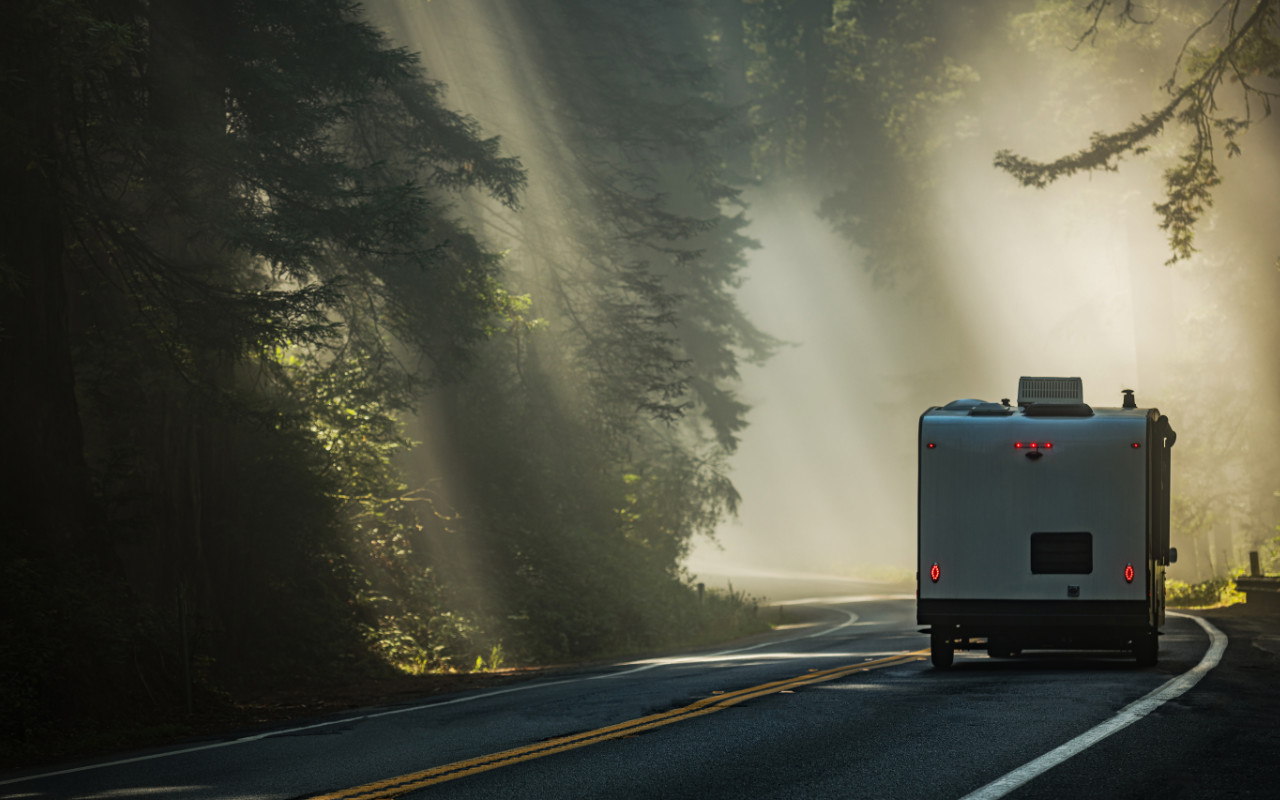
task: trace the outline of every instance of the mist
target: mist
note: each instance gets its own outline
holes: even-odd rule
[[[1083,147],[1093,131],[1116,129],[1162,103],[1160,88],[1180,40],[1175,22],[1120,33],[1074,52],[1075,28],[1028,34],[1030,12],[1005,25],[998,10],[959,27],[946,45],[949,57],[972,68],[973,77],[932,121],[926,137],[940,142],[926,157],[933,190],[916,217],[920,236],[942,243],[937,264],[886,283],[866,270],[865,254],[817,214],[826,188],[813,181],[765,182],[746,191],[748,234],[761,245],[750,253],[737,301],[756,326],[787,343],[764,365],[742,368],[741,397],[752,409],[731,469],[743,500],[738,518],[722,523],[714,539],[698,539],[686,562],[693,573],[731,574],[771,569],[868,577],[909,575],[915,546],[915,429],[924,409],[962,397],[1012,397],[1020,375],[1079,375],[1092,405],[1119,405],[1122,389],[1135,389],[1139,403],[1168,413],[1181,438],[1174,454],[1175,543],[1186,555],[1171,575],[1195,580],[1239,564],[1247,551],[1273,534],[1265,524],[1280,517],[1273,494],[1275,457],[1255,450],[1277,434],[1276,325],[1267,305],[1280,291],[1273,259],[1280,248],[1274,187],[1279,176],[1274,125],[1249,133],[1243,157],[1222,164],[1225,180],[1200,228],[1199,255],[1169,267],[1169,248],[1151,210],[1180,131],[1146,157],[1124,161],[1120,170],[1072,177],[1037,192],[991,167],[993,154],[1004,147],[1045,159]],[[481,204],[470,211],[484,234],[508,249],[507,267],[517,286],[539,294],[538,262],[568,258],[565,195],[574,190],[557,171],[565,153],[555,98],[532,67],[534,43],[503,2],[375,3],[369,9],[398,42],[422,53],[429,74],[448,85],[447,101],[480,121],[529,167],[530,187],[523,212],[515,216]],[[1241,421],[1224,437],[1224,414]],[[1256,470],[1241,461],[1249,452],[1261,457]]]
[[[1113,130],[1162,102],[1148,79],[1126,97],[1105,97],[1097,89],[1132,64],[1087,67],[1091,54],[1070,51],[1070,37],[1032,51],[1012,32],[1002,48],[984,31],[985,49],[960,41],[957,56],[975,67],[979,77],[935,132],[947,142],[936,161],[935,205],[920,210],[921,233],[949,243],[942,267],[927,287],[875,287],[860,270],[859,254],[802,204],[772,204],[764,192],[752,203],[753,230],[764,246],[754,255],[742,301],[767,330],[798,345],[746,376],[744,393],[757,405],[738,460],[736,478],[747,499],[740,518],[720,529],[720,550],[709,542],[693,555],[696,565],[718,572],[773,566],[874,577],[910,574],[915,552],[915,427],[920,412],[964,396],[993,400],[1014,396],[1019,375],[1080,376],[1090,404],[1119,406],[1122,389],[1135,389],[1139,405],[1161,407],[1180,432],[1173,479],[1184,515],[1175,518],[1173,541],[1186,554],[1171,576],[1196,581],[1243,562],[1246,552],[1275,534],[1275,458],[1255,458],[1256,472],[1239,461],[1278,433],[1277,328],[1269,308],[1280,295],[1280,277],[1272,264],[1280,246],[1276,133],[1261,129],[1244,157],[1231,161],[1194,259],[1168,267],[1169,249],[1150,206],[1161,197],[1160,172],[1168,164],[1158,156],[1126,162],[1120,171],[1073,178],[1042,191],[1023,188],[990,165],[993,152],[1011,146],[1044,158],[1081,148],[1094,130]],[[1158,47],[1137,73],[1167,69],[1172,52]]]

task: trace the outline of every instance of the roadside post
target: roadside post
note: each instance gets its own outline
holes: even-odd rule
[[[1249,555],[1250,565],[1250,574],[1236,579],[1236,589],[1246,594],[1246,606],[1254,612],[1270,614],[1280,614],[1280,576],[1266,576],[1261,573],[1259,555],[1257,551],[1251,551]]]

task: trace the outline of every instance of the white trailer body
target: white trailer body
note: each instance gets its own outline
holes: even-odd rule
[[[1156,661],[1158,631],[1164,621],[1164,571],[1177,554],[1169,546],[1169,454],[1176,435],[1157,409],[1137,408],[1128,392],[1121,408],[1092,408],[1084,403],[1078,378],[1022,378],[1017,406],[963,399],[923,413],[919,428],[918,566],[918,622],[930,626],[934,664],[949,666],[955,649],[983,646],[994,656],[1010,656],[1029,648],[1100,648],[1132,650],[1143,664]]]

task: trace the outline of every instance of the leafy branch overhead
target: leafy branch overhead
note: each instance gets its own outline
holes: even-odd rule
[[[1275,82],[1280,76],[1280,0],[1224,0],[1185,39],[1164,89],[1170,94],[1169,102],[1116,133],[1094,133],[1087,148],[1048,162],[1038,162],[1006,149],[998,152],[993,163],[1024,185],[1042,189],[1059,178],[1096,170],[1115,171],[1125,155],[1142,156],[1171,122],[1190,128],[1192,135],[1176,164],[1164,171],[1165,200],[1153,205],[1173,253],[1167,264],[1190,258],[1194,251],[1195,225],[1213,203],[1212,191],[1221,181],[1216,159],[1219,148],[1229,157],[1240,154],[1239,135],[1270,114],[1272,101],[1280,95]],[[1085,8],[1092,25],[1078,41],[1093,40],[1100,18],[1110,7],[1121,22],[1148,24],[1134,15],[1134,3],[1114,0],[1094,0]],[[1227,99],[1219,96],[1226,83],[1239,93],[1239,112],[1225,113]],[[1197,44],[1207,37],[1212,42],[1206,46]]]

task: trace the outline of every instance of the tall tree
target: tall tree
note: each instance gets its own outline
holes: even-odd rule
[[[455,379],[511,302],[497,282],[498,260],[449,214],[446,197],[472,186],[513,207],[524,182],[523,170],[470,120],[445,108],[411,53],[391,48],[347,1],[150,4],[70,0],[12,4],[4,10],[4,173],[27,197],[9,192],[0,243],[3,265],[5,411],[31,424],[4,427],[14,535],[5,541],[5,590],[20,610],[5,639],[29,642],[42,625],[30,582],[65,582],[67,564],[88,552],[102,587],[128,581],[136,635],[146,692],[199,682],[193,650],[230,658],[265,652],[264,639],[285,640],[288,657],[348,647],[355,630],[349,604],[360,585],[378,578],[382,540],[357,521],[375,499],[398,491],[386,459],[401,440],[395,416],[425,386]],[[48,660],[6,648],[4,666],[30,687],[27,710],[56,698]],[[63,612],[86,620],[90,581]],[[116,622],[92,632],[111,638]]]
[[[739,364],[766,356],[773,343],[744,316],[734,297],[749,240],[737,191],[725,181],[727,154],[745,139],[740,113],[727,105],[705,36],[708,25],[700,7],[660,0],[624,5],[548,0],[531,4],[483,3],[475,12],[506,26],[497,33],[521,58],[515,87],[486,85],[486,93],[528,109],[540,124],[526,134],[524,148],[553,154],[531,193],[541,200],[524,219],[511,219],[510,286],[530,295],[529,319],[492,343],[472,380],[449,389],[430,404],[435,422],[421,438],[447,453],[430,472],[451,521],[433,537],[451,565],[440,572],[459,602],[497,629],[515,652],[547,658],[656,643],[666,635],[665,611],[696,608],[696,596],[681,574],[680,561],[695,534],[710,533],[739,500],[727,473],[727,461],[746,422],[747,406],[736,396]]]
[[[1223,0],[1219,2],[1190,4],[1194,10],[1205,9],[1189,30],[1163,87],[1169,96],[1168,101],[1117,133],[1094,133],[1087,148],[1048,162],[1037,162],[1004,149],[995,155],[995,165],[1025,185],[1042,189],[1059,178],[1085,171],[1116,170],[1123,157],[1144,155],[1171,122],[1190,130],[1191,136],[1177,162],[1163,172],[1166,190],[1164,202],[1154,204],[1161,229],[1167,232],[1171,252],[1170,263],[1189,258],[1194,251],[1195,225],[1212,204],[1213,190],[1222,181],[1216,159],[1220,152],[1229,158],[1240,154],[1239,137],[1257,121],[1270,115],[1272,100],[1280,96],[1274,81],[1280,77],[1280,3],[1275,0]],[[1086,16],[1077,44],[1096,41],[1104,17],[1112,13],[1121,24],[1149,24],[1153,21],[1142,6],[1130,1],[1092,0],[1085,9]]]

